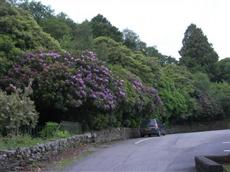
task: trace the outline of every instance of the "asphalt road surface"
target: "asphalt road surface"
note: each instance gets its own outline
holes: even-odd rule
[[[219,130],[217,131],[198,132],[192,133],[174,134],[158,137],[147,137],[122,141],[112,144],[105,148],[101,149],[86,157],[73,163],[73,164],[63,170],[66,172],[195,172],[194,156],[199,155],[221,155],[230,153],[230,130]]]

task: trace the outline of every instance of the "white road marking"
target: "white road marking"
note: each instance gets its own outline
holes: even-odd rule
[[[230,144],[230,141],[224,141],[226,142],[222,142],[222,144]],[[230,152],[230,150],[224,150],[224,152]]]
[[[154,138],[147,138],[145,139],[140,140],[136,142],[134,143],[137,144],[138,144],[145,141],[153,139]]]
[[[230,141],[226,142],[221,142],[224,144],[230,144]]]

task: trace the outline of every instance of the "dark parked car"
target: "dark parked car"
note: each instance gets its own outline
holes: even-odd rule
[[[143,121],[141,124],[140,129],[140,133],[141,137],[144,137],[146,135],[150,136],[155,135],[162,136],[160,135],[165,135],[166,133],[166,129],[164,125],[163,126],[162,122],[157,119],[150,119]]]

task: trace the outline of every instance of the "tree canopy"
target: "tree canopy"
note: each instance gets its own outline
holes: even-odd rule
[[[214,65],[218,60],[218,55],[215,51],[212,46],[208,41],[207,37],[204,35],[203,31],[194,24],[191,24],[187,29],[184,35],[183,41],[182,42],[183,46],[179,52],[181,56],[180,60],[180,64],[187,66],[190,69],[194,71],[199,71],[208,72],[210,73],[214,66]]]
[[[48,34],[43,32],[41,28],[31,16],[29,13],[19,8],[13,6],[7,3],[2,3],[0,7],[0,59],[1,63],[0,72],[7,70],[8,65],[12,64],[16,57],[26,51],[33,50],[44,49],[57,50],[61,50],[59,43]]]
[[[230,58],[226,58],[224,59],[223,59],[219,61],[215,64],[213,75],[214,75],[212,79],[212,80],[220,82],[225,82],[223,81],[230,83]]]
[[[101,36],[106,36],[111,38],[115,40],[115,41],[122,42],[122,34],[119,30],[119,29],[112,25],[103,15],[99,14],[93,18],[90,23],[91,23],[92,30],[94,38]]]

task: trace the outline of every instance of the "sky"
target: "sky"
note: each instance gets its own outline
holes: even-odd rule
[[[39,0],[46,5],[50,5],[52,9],[54,9],[56,13],[63,12],[67,14],[72,19],[77,23],[82,23],[85,19],[90,20],[98,14],[101,14],[105,17],[115,26],[121,31],[127,28],[132,30],[137,33],[142,41],[146,42],[148,46],[156,46],[159,51],[163,54],[172,56],[178,59],[180,56],[178,52],[182,46],[182,41],[186,28],[192,23],[196,24],[196,26],[202,29],[208,40],[219,55],[220,58],[230,57],[230,24],[229,20],[230,14],[230,0]]]

